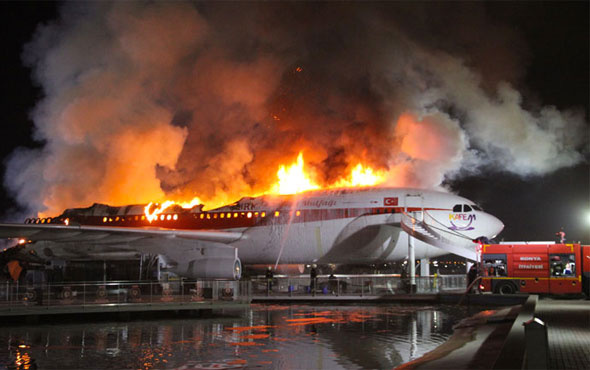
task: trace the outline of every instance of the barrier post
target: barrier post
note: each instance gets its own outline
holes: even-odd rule
[[[547,328],[544,322],[538,318],[534,318],[523,323],[525,330],[525,349],[526,369],[548,369],[548,347]]]

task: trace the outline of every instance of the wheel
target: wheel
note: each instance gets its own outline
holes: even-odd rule
[[[510,294],[514,294],[516,290],[513,284],[506,282],[499,284],[496,288],[497,293],[504,295]]]

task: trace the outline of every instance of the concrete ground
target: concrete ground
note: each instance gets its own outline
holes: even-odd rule
[[[544,321],[548,329],[549,361],[549,369],[590,369],[590,300],[555,300],[547,298],[543,298],[538,301],[535,311],[535,316]]]

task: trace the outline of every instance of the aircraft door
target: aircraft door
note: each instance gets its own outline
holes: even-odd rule
[[[406,213],[418,212],[422,212],[423,210],[423,198],[421,194],[407,194],[405,197],[404,209]],[[419,218],[421,218],[422,217],[421,213]]]

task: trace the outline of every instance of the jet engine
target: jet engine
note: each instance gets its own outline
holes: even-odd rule
[[[236,257],[212,257],[210,258],[202,258],[180,263],[167,269],[172,272],[189,278],[197,279],[232,279],[237,280],[241,279],[242,269],[241,261]]]

